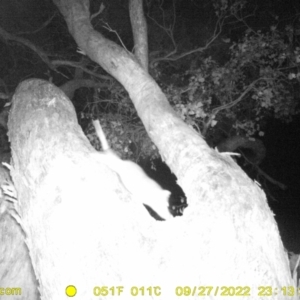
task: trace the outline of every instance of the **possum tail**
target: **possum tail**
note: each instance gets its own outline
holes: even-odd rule
[[[98,119],[96,120],[92,120],[93,124],[94,125],[97,136],[99,139],[102,146],[102,150],[105,151],[109,150],[111,149],[109,145],[105,135]]]

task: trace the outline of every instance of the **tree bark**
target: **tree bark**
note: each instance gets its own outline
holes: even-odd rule
[[[93,299],[93,290],[95,286],[142,284],[150,275],[143,270],[150,270],[151,278],[155,278],[153,269],[158,268],[146,256],[154,240],[153,228],[147,228],[143,223],[143,219],[148,218],[152,226],[156,226],[141,203],[131,202],[128,193],[122,185],[115,174],[102,164],[98,154],[88,142],[77,122],[75,111],[71,103],[59,89],[41,80],[30,80],[20,84],[14,97],[8,126],[10,130],[9,136],[11,141],[13,168],[11,173],[18,191],[18,203],[15,208],[20,217],[19,221],[26,235],[26,240],[35,272],[40,284],[39,288],[42,299],[63,299],[66,286],[72,284],[78,287],[77,295],[82,299]]]
[[[2,195],[0,199],[0,288],[7,289],[9,291],[0,290],[1,295],[1,299],[11,299],[15,296],[16,299],[25,300],[30,299],[35,300],[39,299],[39,294],[37,288],[37,282],[32,267],[28,252],[28,249],[24,241],[24,233],[19,225],[14,218],[10,214],[8,210],[12,208],[12,204],[6,201]],[[0,166],[0,184],[2,185],[9,177],[9,172],[2,166]],[[12,295],[1,294],[7,292]]]
[[[143,8],[143,1],[137,0],[130,0],[129,5],[130,19],[133,32],[134,46],[135,44],[134,50],[134,54],[143,69],[148,73],[148,40],[147,23],[144,15]]]
[[[176,218],[167,222],[155,222],[140,203],[133,202],[115,174],[102,164],[98,154],[89,144],[77,122],[75,111],[71,103],[57,87],[40,80],[29,80],[19,86],[14,97],[8,125],[13,157],[12,175],[19,194],[16,208],[26,239],[35,272],[40,284],[41,299],[63,299],[66,286],[71,284],[77,287],[77,296],[83,299],[94,299],[94,287],[105,286],[124,286],[124,300],[131,296],[132,286],[160,287],[164,299],[177,299],[176,287],[205,285],[214,286],[247,286],[252,296],[242,299],[265,299],[258,296],[258,286],[289,286],[291,282],[286,256],[280,250],[282,246],[277,227],[260,189],[255,186],[243,203],[238,193],[244,189],[242,185],[232,192],[232,198],[222,197],[217,193],[215,200],[220,208],[209,202],[210,195],[201,200],[203,209],[198,215],[193,211],[189,217]],[[239,184],[252,183],[227,157],[221,157],[222,163],[227,166],[227,183],[238,174],[242,177]],[[225,181],[214,181],[215,189],[211,193],[227,191],[227,186],[219,187]],[[286,299],[281,295],[274,295],[273,299]],[[112,299],[116,296],[108,295],[106,299]],[[11,277],[6,282],[13,282]]]

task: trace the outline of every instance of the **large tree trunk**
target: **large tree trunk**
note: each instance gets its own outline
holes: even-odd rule
[[[39,299],[39,294],[37,288],[37,283],[29,256],[28,249],[24,241],[24,233],[19,225],[9,211],[12,207],[12,204],[8,202],[2,197],[0,199],[0,299],[15,299],[26,300],[28,299],[35,300]],[[10,180],[9,177],[9,172],[2,166],[0,166],[0,181],[1,185]]]
[[[99,161],[99,154],[91,148],[78,125],[72,105],[58,89],[42,81],[28,81],[20,85],[14,98],[9,124],[10,136],[13,153],[13,176],[19,195],[19,204],[16,208],[19,214],[36,275],[39,280],[42,299],[62,299],[67,285],[76,285],[79,299],[94,299],[93,290],[94,286],[124,286],[123,299],[131,298],[130,291],[132,286],[160,286],[163,299],[177,299],[182,287],[212,286],[211,296],[205,289],[206,299],[213,299],[228,287],[232,287],[230,293],[238,292],[237,286],[245,287],[240,292],[244,299],[265,299],[266,293],[258,288],[268,286],[278,288],[292,284],[286,256],[273,215],[267,204],[265,195],[226,154],[219,154],[207,146],[204,140],[177,117],[157,85],[128,53],[93,30],[89,18],[88,0],[56,0],[55,2],[65,17],[71,33],[82,50],[122,83],[127,90],[147,131],[165,160],[177,177],[187,196],[189,205],[183,217],[156,223],[147,213],[141,203],[134,202],[120,183],[117,176]],[[282,290],[278,290],[277,296],[273,290],[272,299],[287,299]],[[106,299],[115,299],[111,289]],[[144,294],[149,295],[149,289]]]
[[[94,299],[93,287],[123,285],[127,287],[146,284],[157,285],[155,278],[158,262],[149,260],[148,253],[155,243],[157,226],[141,203],[134,203],[129,197],[128,193],[121,184],[117,176],[100,162],[99,155],[88,142],[77,122],[75,111],[71,103],[59,89],[43,81],[27,81],[20,85],[13,100],[9,124],[13,166],[12,175],[18,191],[18,203],[15,207],[25,234],[36,276],[39,280],[42,299],[63,299],[66,287],[72,283],[78,290],[77,296],[81,299]],[[149,224],[142,221],[147,217]]]

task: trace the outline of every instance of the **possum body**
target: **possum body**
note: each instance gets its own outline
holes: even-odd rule
[[[93,124],[97,135],[101,143],[103,151],[100,155],[103,157],[103,163],[118,174],[124,187],[130,192],[132,196],[136,198],[144,204],[152,208],[161,218],[166,219],[173,217],[169,210],[169,199],[171,194],[169,191],[165,190],[157,183],[146,175],[142,168],[132,161],[127,160],[123,160],[110,148],[104,133],[101,127],[99,120],[93,120]]]

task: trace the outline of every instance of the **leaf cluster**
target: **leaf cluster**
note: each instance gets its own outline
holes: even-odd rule
[[[289,123],[297,112],[297,98],[300,80],[299,66],[300,56],[300,48],[293,45],[288,37],[292,29],[288,27],[282,32],[272,27],[269,32],[254,32],[249,30],[239,42],[232,43],[229,49],[230,53],[230,59],[222,65],[218,63],[211,57],[204,58],[197,68],[188,70],[181,77],[188,77],[188,83],[184,86],[167,85],[164,89],[170,101],[182,119],[195,128],[199,129],[203,133],[212,136],[218,135],[217,131],[223,131],[223,136],[238,135],[254,136],[258,134],[263,135],[263,127],[268,118],[273,117]],[[229,130],[223,127],[225,123],[230,123],[231,127]]]

